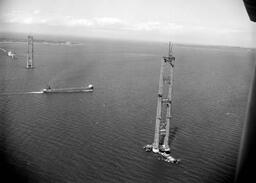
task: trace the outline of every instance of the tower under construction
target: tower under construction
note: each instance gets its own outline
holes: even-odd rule
[[[27,47],[28,45],[27,56],[27,66],[26,64],[27,69],[31,69],[34,68],[34,58],[33,54],[34,50],[33,45],[33,36],[28,36],[28,43]]]
[[[173,77],[173,70],[174,66],[175,58],[172,54],[172,45],[173,44],[169,43],[169,49],[168,56],[164,56],[162,60],[161,59],[161,64],[159,84],[157,103],[156,118],[155,131],[154,136],[154,140],[153,144],[150,144],[143,147],[145,151],[149,152],[153,151],[154,153],[158,154],[162,157],[164,161],[176,164],[179,164],[181,160],[175,158],[170,155],[169,137],[170,131],[170,123],[172,116],[172,99]]]
[[[157,104],[156,119],[155,130],[153,146],[152,152],[159,152],[159,148],[162,151],[168,152],[170,151],[169,142],[169,135],[170,121],[172,117],[172,99],[173,77],[173,71],[175,58],[172,54],[172,45],[173,44],[169,43],[169,49],[168,56],[164,56],[161,62],[160,76],[159,83],[158,95]]]

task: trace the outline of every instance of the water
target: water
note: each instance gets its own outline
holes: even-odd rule
[[[16,50],[17,59],[13,61],[1,52],[0,57],[0,73],[1,83],[0,87],[1,119],[0,128],[1,152],[6,155],[7,162],[16,167],[32,182],[138,182],[142,183],[155,182],[197,182],[231,182],[233,179],[242,126],[245,116],[246,105],[253,62],[250,50],[246,49],[231,48],[185,47],[180,45],[174,48],[176,59],[174,74],[174,86],[173,117],[171,124],[171,135],[170,139],[173,157],[182,158],[182,163],[178,166],[158,160],[153,154],[144,152],[142,146],[153,142],[157,94],[161,57],[167,54],[168,45],[160,43],[144,43],[104,40],[86,40],[83,45],[75,45],[71,46],[35,44],[35,69],[29,70],[25,69],[26,61],[26,45],[22,43],[1,43],[0,48]],[[58,94],[50,95],[39,93],[49,83],[54,87],[78,87],[87,85],[91,82],[95,87],[95,91],[91,93]]]

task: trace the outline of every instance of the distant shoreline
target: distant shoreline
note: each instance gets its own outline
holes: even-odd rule
[[[65,36],[61,36],[45,35],[39,35],[33,34],[34,38],[34,43],[40,44],[51,45],[64,45],[68,46],[77,45],[84,45],[85,40],[89,39],[90,41],[94,39],[98,41],[102,39],[103,40],[110,40],[112,39],[98,38],[89,38],[81,37],[81,39],[80,40],[77,36],[74,41],[73,39],[74,39],[74,37],[70,37],[68,36],[66,37],[71,39],[65,39]],[[256,50],[256,47],[246,47],[227,45],[211,45],[188,43],[173,42],[174,46],[187,47],[210,48],[221,49],[219,48],[228,49],[226,48],[233,49],[245,49]],[[0,43],[27,43],[26,34],[20,33],[21,34],[7,33],[0,32]],[[118,40],[120,41],[139,42],[146,42],[147,44],[147,41],[124,40],[126,39],[122,40]],[[169,40],[165,41],[167,42],[159,41],[150,41],[153,42],[163,44],[168,42]],[[118,41],[114,39],[113,39],[113,41]],[[39,39],[36,38],[40,37],[39,38]],[[73,40],[73,41],[69,41],[72,40]]]
[[[245,49],[252,50],[256,50],[256,48],[250,47],[242,47],[236,46],[220,45],[208,45],[192,44],[186,44],[178,43],[174,43],[174,45],[182,47],[190,47],[205,48],[220,49]]]
[[[49,45],[80,45],[83,43],[76,43],[68,41],[56,41],[44,40],[40,40],[34,39],[34,43]],[[7,38],[2,39],[4,38],[0,38],[0,43],[25,43],[23,44],[27,43],[27,40],[23,39],[25,40],[20,40],[8,38],[6,39]]]

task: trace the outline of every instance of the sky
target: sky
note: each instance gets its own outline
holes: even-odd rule
[[[256,33],[255,23],[250,22],[242,0],[0,0],[0,32],[13,32],[60,35],[69,35],[85,37],[91,37],[151,41],[171,41],[181,43],[215,45],[226,45],[248,47],[256,47],[256,41],[255,37]]]

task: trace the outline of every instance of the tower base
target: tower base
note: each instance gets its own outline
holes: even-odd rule
[[[31,65],[27,65],[26,68],[28,69],[32,69],[35,68]]]
[[[159,152],[159,148],[157,148],[153,147],[152,151],[155,153],[158,153]]]

